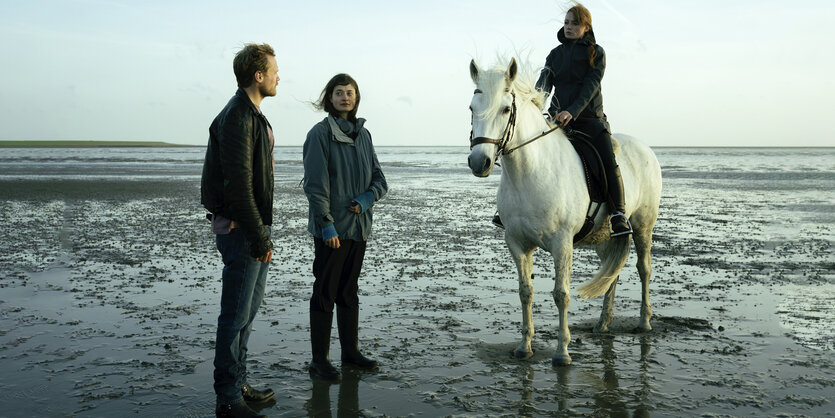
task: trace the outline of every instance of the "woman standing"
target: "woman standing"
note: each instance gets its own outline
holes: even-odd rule
[[[578,3],[567,11],[563,26],[558,33],[560,44],[549,53],[536,87],[548,93],[554,92],[548,112],[552,120],[563,125],[570,123],[570,127],[587,135],[601,157],[608,182],[610,219],[613,237],[632,233],[631,226],[625,214],[625,205],[622,181],[619,168],[615,160],[610,128],[603,110],[601,82],[606,66],[604,49],[596,44],[590,12],[582,5]]]
[[[338,378],[340,373],[329,361],[329,348],[334,306],[336,305],[342,364],[365,369],[374,369],[379,363],[362,355],[358,348],[358,280],[366,248],[366,242],[371,233],[373,204],[387,193],[387,184],[374,150],[370,133],[364,127],[365,119],[356,117],[361,95],[356,81],[347,74],[337,74],[327,84],[315,106],[329,115],[309,131],[303,148],[304,190],[309,202],[309,231],[314,237],[314,254],[313,272],[315,279],[310,305],[310,327],[313,358],[308,369],[312,376],[331,380]]]

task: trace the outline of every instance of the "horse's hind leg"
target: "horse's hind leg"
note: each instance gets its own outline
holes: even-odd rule
[[[642,228],[636,228],[633,234],[637,258],[637,269],[641,280],[642,288],[642,302],[640,312],[640,321],[638,325],[638,330],[644,332],[651,331],[650,319],[652,315],[649,296],[649,283],[652,271],[651,266],[651,253],[652,225]]]
[[[619,277],[612,284],[605,294],[603,301],[603,304],[599,320],[593,329],[593,333],[607,333],[609,330],[609,326],[613,319],[613,310],[614,298]]]
[[[618,276],[612,283],[608,290],[607,290],[603,299],[603,304],[599,320],[593,329],[593,333],[605,333],[609,331],[609,326],[613,319],[613,311],[614,299],[616,291],[616,288],[619,278]],[[605,253],[605,246],[611,243],[607,241],[595,247],[597,253],[602,263]]]
[[[507,245],[516,264],[519,277],[519,295],[522,308],[522,339],[520,343],[514,351],[514,357],[521,359],[526,359],[532,357],[533,353],[531,346],[531,341],[534,334],[534,327],[532,317],[532,305],[533,293],[532,274],[533,262],[532,258],[533,250],[523,250],[519,245],[508,240]]]

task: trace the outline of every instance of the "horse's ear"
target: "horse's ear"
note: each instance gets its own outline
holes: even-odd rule
[[[477,83],[478,75],[478,74],[480,70],[473,59],[470,64],[469,69],[470,67],[470,74],[473,81]]]
[[[515,58],[512,58],[508,68],[506,72],[506,79],[508,83],[508,84],[512,83],[517,75],[518,69],[517,62],[516,64]]]

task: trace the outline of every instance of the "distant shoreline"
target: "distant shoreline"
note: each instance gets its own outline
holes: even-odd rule
[[[44,141],[40,140],[28,141],[16,140],[18,141],[0,140],[0,149],[5,148],[143,148],[205,148],[207,145],[199,145],[177,144],[158,141],[84,141],[62,140]],[[680,145],[672,146],[650,146],[651,148],[666,149],[684,149],[688,148],[705,149],[821,149],[834,148],[830,146],[738,146],[731,145],[723,146],[684,146]],[[376,148],[459,148],[466,147],[466,144],[460,145],[386,145],[378,144]],[[293,145],[284,145],[276,144],[275,148],[301,148],[303,144]]]
[[[192,145],[177,144],[155,141],[62,141],[56,140],[54,141],[0,141],[0,148],[103,148],[126,147],[151,147],[155,148],[188,147],[196,147]]]

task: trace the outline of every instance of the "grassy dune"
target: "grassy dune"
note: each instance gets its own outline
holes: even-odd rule
[[[0,141],[0,148],[92,148],[115,147],[189,147],[190,145],[175,144],[163,142],[145,141]]]

